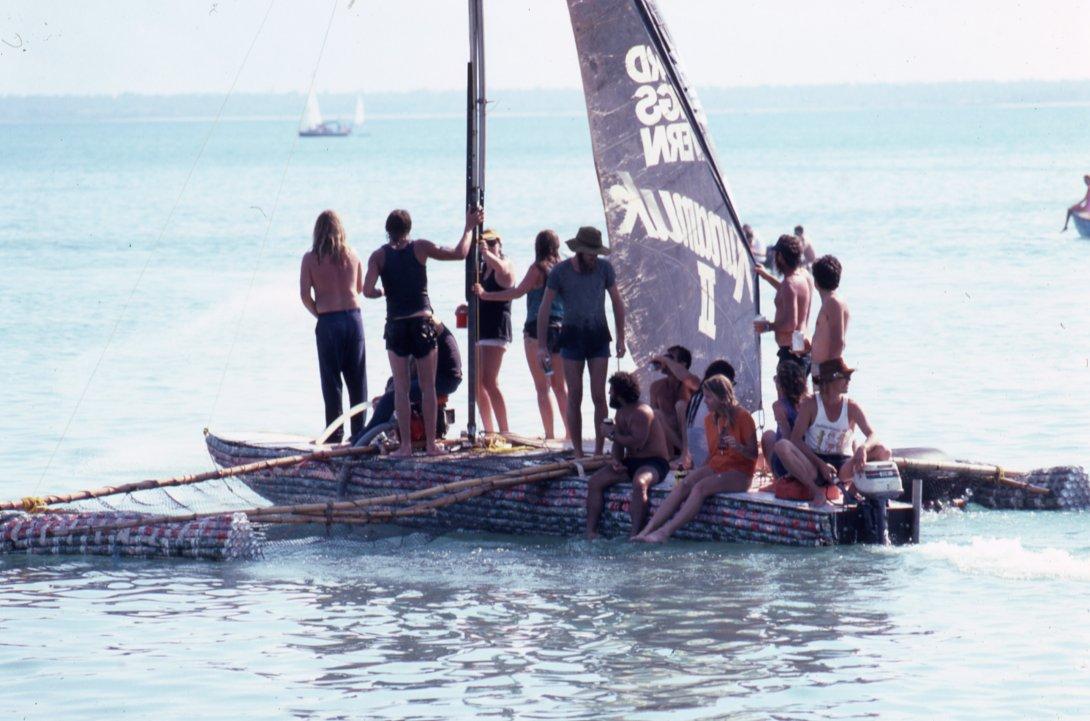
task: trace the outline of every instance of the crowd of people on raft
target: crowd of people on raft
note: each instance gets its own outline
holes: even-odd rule
[[[775,317],[753,321],[756,333],[772,333],[777,346],[775,428],[759,437],[751,412],[740,404],[734,390],[735,370],[729,359],[712,359],[698,376],[689,349],[675,344],[650,360],[651,367],[663,376],[650,385],[646,404],[636,374],[617,371],[607,379],[609,357],[625,355],[625,309],[600,231],[586,226],[565,243],[574,256],[561,260],[559,234],[544,229],[534,239],[534,260],[517,284],[515,266],[504,255],[501,236],[490,229],[480,233],[478,282],[471,287],[478,300],[478,383],[475,393],[485,433],[509,433],[506,405],[498,382],[505,350],[513,342],[511,301],[526,296],[523,346],[534,384],[546,439],[554,437],[553,399],[576,459],[583,458],[582,401],[584,375],[588,375],[594,421],[595,455],[611,440],[611,460],[588,479],[587,536],[595,537],[607,487],[631,482],[630,507],[633,540],[660,542],[697,515],[704,500],[715,493],[750,491],[759,463],[771,470],[776,496],[824,505],[836,499],[866,462],[890,458],[859,405],[846,394],[854,370],[843,361],[850,313],[838,292],[843,266],[833,255],[817,256],[801,225],[765,250],[748,225],[742,227],[754,256],[775,270],[758,265],[758,274],[775,288]],[[348,244],[344,228],[336,213],[327,209],[316,219],[312,248],[303,256],[300,281],[301,301],[317,319],[315,332],[327,424],[341,417],[343,389],[354,407],[366,398],[364,338],[358,296],[386,301],[385,345],[393,374],[384,394],[374,400],[370,423],[360,414],[351,420],[353,440],[396,415],[400,439],[411,439],[412,403],[422,410],[425,454],[444,453],[436,441],[438,409],[462,382],[461,359],[455,335],[435,317],[428,294],[427,261],[463,261],[470,253],[476,228],[484,224],[483,209],[469,210],[461,238],[451,247],[411,238],[412,220],[407,210],[394,210],[385,221],[387,241],[363,263]],[[665,480],[672,470],[685,471],[649,519],[649,489]],[[820,301],[813,337],[807,332],[815,289]],[[609,331],[605,298],[611,303],[616,340]],[[393,455],[410,456],[413,444],[403,441]],[[857,429],[866,439],[855,443]]]

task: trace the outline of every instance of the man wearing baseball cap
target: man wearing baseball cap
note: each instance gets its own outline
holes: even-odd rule
[[[846,395],[849,383],[854,370],[846,365],[841,357],[821,362],[817,376],[817,392],[800,403],[790,439],[782,439],[775,444],[775,453],[791,476],[810,492],[812,504],[820,506],[827,502],[827,489],[839,482],[850,483],[854,475],[867,461],[888,460],[892,454],[879,440],[860,406]],[[865,442],[857,445],[854,440],[856,428],[864,434]]]

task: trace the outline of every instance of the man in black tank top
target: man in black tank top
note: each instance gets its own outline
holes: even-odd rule
[[[425,450],[430,456],[441,453],[435,443],[437,404],[435,385],[436,369],[436,337],[427,285],[426,261],[430,258],[436,260],[464,260],[468,255],[474,229],[484,222],[484,211],[476,207],[467,213],[462,237],[454,248],[441,247],[430,241],[409,239],[412,223],[409,213],[404,210],[393,210],[388,216],[385,227],[389,241],[370,256],[362,295],[373,299],[385,296],[387,301],[386,326],[384,336],[394,380],[395,406],[398,419],[400,446],[393,456],[409,456],[412,452],[410,425],[410,358],[415,358],[421,391],[425,436]],[[375,287],[381,277],[382,288]]]

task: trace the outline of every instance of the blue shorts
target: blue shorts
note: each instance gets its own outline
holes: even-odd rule
[[[597,358],[608,358],[610,354],[610,343],[612,339],[607,328],[590,329],[562,327],[560,335],[560,354],[563,359],[575,361],[584,361]]]

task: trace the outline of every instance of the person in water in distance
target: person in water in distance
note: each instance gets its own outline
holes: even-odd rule
[[[427,455],[436,455],[441,452],[435,444],[437,405],[435,384],[436,372],[436,332],[427,287],[426,263],[429,258],[437,260],[465,260],[470,250],[473,229],[484,222],[484,209],[477,208],[467,211],[463,235],[454,248],[441,247],[428,240],[411,240],[409,236],[412,225],[411,217],[406,210],[392,210],[386,221],[387,242],[370,256],[362,293],[369,298],[386,297],[387,317],[384,336],[394,379],[395,401],[401,445],[393,455],[400,457],[412,455],[410,424],[410,357],[415,358],[420,385]],[[377,288],[376,283],[381,278],[383,288]]]
[[[810,366],[810,354],[805,335],[810,313],[812,291],[809,277],[801,266],[802,250],[801,243],[795,236],[782,235],[774,246],[767,251],[774,255],[776,266],[784,276],[777,289],[774,302],[776,310],[774,321],[758,320],[754,322],[755,331],[759,333],[773,331],[779,350],[777,355],[782,360],[790,360],[799,364],[808,374]],[[795,332],[801,334],[803,339],[803,350],[792,350],[792,343]]]
[[[554,420],[553,407],[549,394],[551,389],[567,436],[567,395],[563,370],[563,362],[559,354],[559,336],[564,313],[563,302],[556,297],[549,308],[549,317],[546,344],[551,356],[551,368],[555,371],[548,377],[538,357],[537,317],[545,291],[546,280],[550,271],[559,261],[559,239],[555,231],[547,229],[537,233],[534,244],[535,259],[518,285],[504,290],[488,291],[478,283],[472,290],[483,300],[514,300],[525,295],[527,299],[527,315],[523,330],[524,348],[527,362],[534,384],[537,401],[546,439],[554,438]]]
[[[850,318],[850,312],[847,305],[837,294],[841,276],[842,268],[838,259],[831,255],[824,255],[815,262],[812,269],[814,283],[821,300],[821,305],[817,316],[811,352],[812,367],[817,368],[825,361],[843,357],[846,346],[845,338]]]
[[[605,489],[617,483],[632,481],[630,499],[631,533],[634,537],[642,527],[646,518],[649,488],[662,481],[669,471],[668,446],[660,422],[649,405],[640,402],[640,387],[635,375],[627,372],[618,372],[609,377],[609,405],[617,411],[613,422],[603,421],[602,434],[613,442],[611,462],[594,473],[588,481],[587,494],[587,537],[591,539],[598,537],[597,529],[603,503]]]
[[[460,385],[462,378],[461,355],[455,336],[448,327],[433,317],[435,326],[437,346],[435,386],[437,397],[452,395]],[[362,435],[379,425],[386,423],[394,415],[395,405],[394,381],[392,376],[387,383],[386,392],[372,400],[372,417],[363,430]],[[418,377],[415,371],[415,363],[411,361],[410,403],[421,403],[422,396]],[[353,434],[353,443],[359,436]]]
[[[803,225],[796,225],[793,230],[794,234],[800,241],[802,248],[801,263],[804,268],[809,269],[817,258],[815,249],[810,240],[806,237]]]
[[[667,349],[663,355],[652,358],[651,367],[665,376],[652,382],[649,392],[651,406],[663,427],[670,447],[670,459],[680,455],[684,446],[681,436],[684,423],[684,412],[694,389],[685,381],[692,375],[689,371],[692,360],[691,352],[683,346],[676,345]]]
[[[1086,194],[1083,199],[1068,209],[1067,212],[1064,225],[1061,232],[1066,231],[1072,215],[1077,213],[1082,214],[1090,213],[1090,174],[1084,176],[1083,180],[1087,187]]]
[[[363,289],[363,271],[360,259],[348,244],[346,234],[338,215],[332,210],[325,210],[318,217],[314,226],[312,248],[302,258],[300,274],[300,295],[302,303],[317,320],[315,331],[321,384],[327,426],[342,415],[342,376],[348,392],[350,407],[366,401],[367,396],[364,333],[358,298]],[[360,414],[350,419],[353,435],[363,427],[365,416]],[[342,429],[338,428],[330,437],[331,444],[342,440]]]
[[[616,333],[616,357],[621,358],[626,352],[623,302],[616,284],[614,269],[606,259],[599,257],[611,251],[603,245],[600,231],[592,227],[581,227],[575,238],[565,241],[576,256],[559,263],[550,271],[537,319],[538,359],[543,365],[552,356],[546,341],[552,304],[558,297],[564,304],[564,317],[560,335],[560,349],[568,394],[566,417],[575,457],[583,457],[581,410],[584,366],[589,370],[591,396],[594,407],[595,431],[595,454],[601,454],[605,445],[600,424],[607,416],[605,387],[611,339],[605,315],[605,297],[608,292],[612,304]]]
[[[807,391],[806,377],[799,365],[789,361],[780,361],[773,380],[777,391],[777,399],[773,404],[772,408],[777,430],[766,430],[762,436],[761,445],[764,456],[775,478],[781,478],[790,475],[775,451],[776,444],[782,439],[790,439],[798,414],[798,409],[801,403],[811,397]]]
[[[812,494],[812,505],[827,504],[826,488],[839,482],[850,483],[854,475],[869,460],[889,460],[892,454],[880,441],[869,424],[860,406],[846,395],[854,369],[848,368],[841,357],[822,362],[819,368],[817,393],[799,403],[797,417],[790,438],[777,441],[775,453],[792,477],[804,485]],[[853,438],[857,427],[865,436],[865,443],[853,446]]]
[[[755,471],[758,454],[756,428],[750,413],[738,404],[731,381],[722,375],[716,375],[703,382],[704,401],[709,411],[704,423],[709,448],[713,449],[704,465],[691,472],[675,485],[636,540],[648,542],[662,542],[697,515],[705,499],[717,493],[748,491]]]
[[[502,434],[510,433],[505,401],[499,386],[498,379],[505,352],[512,339],[511,301],[506,299],[482,299],[478,306],[478,371],[476,393],[477,405],[485,432],[493,435],[497,430]],[[481,265],[478,275],[481,281],[478,285],[485,291],[501,291],[511,288],[514,282],[514,270],[512,262],[503,255],[501,235],[490,229],[485,229],[481,235],[480,253]]]

